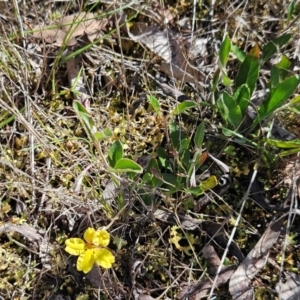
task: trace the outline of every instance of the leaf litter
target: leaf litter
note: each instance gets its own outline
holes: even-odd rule
[[[234,299],[250,299],[255,293],[252,283],[267,263],[268,255],[280,238],[282,220],[274,221],[265,231],[261,230],[262,238],[252,247],[242,247],[242,239],[238,237],[229,245],[229,254],[235,263],[222,267],[220,273],[216,274],[221,262],[219,256],[228,245],[230,228],[228,215],[220,214],[221,205],[214,205],[225,197],[231,212],[238,208],[231,198],[235,195],[229,184],[221,193],[221,174],[206,164],[208,170],[219,177],[218,186],[205,194],[209,195],[197,211],[191,212],[190,203],[200,200],[165,194],[161,191],[145,190],[137,192],[130,189],[130,184],[124,180],[121,188],[116,188],[111,178],[106,178],[102,168],[87,155],[90,146],[84,143],[72,153],[66,155],[57,141],[49,146],[43,135],[37,134],[29,122],[24,122],[29,132],[40,139],[39,145],[47,144],[55,170],[61,176],[53,175],[44,184],[36,180],[37,189],[46,199],[45,206],[40,209],[38,223],[42,228],[48,225],[55,231],[56,240],[45,238],[28,224],[18,225],[2,225],[2,235],[14,232],[31,238],[46,254],[65,237],[64,232],[72,235],[82,231],[90,222],[107,226],[114,209],[125,204],[124,212],[116,222],[114,229],[116,236],[125,239],[129,248],[124,247],[118,248],[120,261],[113,274],[94,268],[87,276],[90,284],[104,293],[127,299],[155,299],[151,296],[167,299],[199,299],[207,296],[217,275],[216,288],[221,289],[229,280],[229,291]],[[67,58],[68,87],[74,94],[70,100],[78,99],[100,122],[96,125],[117,127],[115,138],[120,138],[132,150],[137,137],[143,134],[139,131],[131,132],[120,125],[122,118],[117,110],[122,111],[130,106],[130,101],[120,109],[112,105],[113,99],[98,98],[105,102],[100,104],[92,92],[98,83],[86,80],[91,72],[97,78],[97,66],[101,61],[99,57],[112,60],[112,64],[105,73],[111,84],[109,95],[131,94],[134,99],[142,90],[146,94],[160,92],[165,117],[172,109],[173,99],[180,101],[189,100],[196,94],[202,96],[193,98],[200,102],[209,99],[206,89],[211,76],[218,67],[215,59],[210,66],[206,58],[211,54],[210,39],[199,30],[193,38],[184,38],[184,31],[195,33],[185,15],[178,15],[172,4],[163,6],[154,1],[151,6],[143,7],[134,1],[116,14],[112,13],[111,17],[96,18],[94,13],[74,13],[52,22],[34,27],[32,37],[47,43],[37,47],[30,52],[30,62],[37,78],[42,76],[44,60],[36,59],[49,47],[68,48],[62,59]],[[239,39],[234,35],[233,40],[241,42],[246,31],[252,39],[264,40],[260,29],[254,34],[245,20],[253,8],[250,4],[242,10],[234,4],[224,3],[209,8],[214,19],[209,19],[208,33],[214,27],[213,40],[220,30],[223,19],[231,32],[237,30]],[[80,128],[62,117],[69,114],[68,109],[63,105],[64,109],[53,112],[50,108],[46,118],[53,118],[62,129],[59,137],[83,136]],[[299,292],[297,288],[298,276],[292,272],[284,272],[287,280],[276,285],[276,291],[283,295],[281,299],[293,299]],[[265,219],[273,211],[286,211],[288,206],[274,206],[262,195],[260,185],[252,189],[254,202],[263,208]],[[144,109],[141,104],[132,114],[126,114],[129,127],[138,121],[138,128],[151,123],[151,109]],[[215,116],[212,111],[204,106],[193,114],[207,120],[207,137],[211,136],[210,142],[215,142],[216,127],[212,120]],[[217,155],[223,146],[218,142],[211,158],[219,167],[237,163],[224,154]],[[39,108],[36,113],[39,132],[50,127],[40,111],[45,104],[38,100]],[[198,263],[203,259],[208,265],[208,274],[199,263],[199,271],[192,271],[195,261],[187,259],[186,246],[194,253],[192,257]],[[139,264],[135,276],[127,281],[128,262],[126,256]],[[119,38],[135,42],[119,56]],[[73,275],[78,286],[82,283],[82,277],[74,268],[70,259],[68,272]],[[173,248],[168,235],[172,225],[176,225],[177,247]],[[143,193],[147,193],[157,201],[148,206],[142,200]],[[21,176],[25,175],[9,163],[0,165],[5,172],[12,169]],[[119,7],[124,4],[103,1],[102,9]],[[282,11],[271,3],[265,4],[269,13]],[[159,132],[168,135],[168,128],[158,128],[145,145]],[[143,64],[150,65],[154,61],[157,65],[151,66],[158,76],[145,67],[136,67]],[[111,27],[120,29],[118,34],[111,33],[109,38],[105,37]],[[127,12],[140,10],[141,15],[129,21],[132,15]],[[99,39],[102,45],[96,50],[89,46],[86,50],[79,50],[86,45],[99,45]],[[18,122],[23,123],[21,115],[3,105],[7,109],[15,114]],[[77,171],[68,161],[77,162],[79,153],[82,164],[76,163]],[[46,257],[47,265],[43,263],[44,270],[50,270],[49,263],[54,261]],[[157,90],[149,91],[149,77]],[[57,81],[60,89],[66,89],[65,82]],[[184,11],[187,3],[182,2],[177,8]],[[244,218],[251,220],[255,218],[246,212]],[[292,166],[285,171],[289,174],[296,169]],[[86,58],[95,65],[86,67]],[[191,235],[198,238],[200,242],[192,242]],[[284,182],[291,187],[295,179]],[[145,57],[136,64],[133,58]],[[239,183],[234,179],[234,187],[238,190]],[[42,89],[49,89],[41,79]],[[178,265],[184,269],[183,273],[178,273]],[[151,160],[151,154],[147,154],[146,162]],[[176,84],[169,81],[168,77],[175,79]],[[187,131],[194,130],[187,124]],[[188,285],[180,291],[182,284]],[[262,9],[259,4],[254,10]],[[94,112],[100,110],[100,117]],[[96,188],[100,182],[101,191]],[[63,233],[56,233],[59,227]],[[196,23],[204,17],[200,15]],[[233,26],[238,19],[238,27]],[[59,136],[58,132],[53,131],[55,136]],[[132,75],[131,71],[135,73],[135,81]],[[226,167],[224,173],[231,171]],[[190,242],[189,246],[180,244]],[[160,120],[154,114],[154,120]],[[139,151],[133,151],[134,157]],[[100,205],[99,199],[105,199]],[[42,261],[42,254],[37,255]],[[63,269],[58,261],[57,266]],[[34,51],[38,52],[34,59]],[[63,155],[58,158],[59,151]],[[74,173],[67,179],[70,172]],[[59,72],[54,76],[59,78]],[[130,55],[136,53],[143,55]]]

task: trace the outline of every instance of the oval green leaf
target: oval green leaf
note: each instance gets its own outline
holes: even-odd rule
[[[138,164],[132,160],[125,158],[120,158],[116,163],[113,170],[117,172],[128,172],[141,173],[143,172],[143,168]]]
[[[198,127],[197,127],[194,138],[194,143],[197,148],[201,148],[203,143],[204,137],[205,124],[203,120]]]

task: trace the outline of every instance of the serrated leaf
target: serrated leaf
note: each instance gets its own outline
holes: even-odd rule
[[[186,100],[188,101],[184,101],[181,103],[177,104],[173,111],[173,114],[176,115],[177,115],[186,111],[190,109],[198,106],[197,102],[191,101]]]
[[[120,158],[116,163],[113,169],[114,171],[119,172],[126,172],[141,173],[143,172],[143,168],[138,164],[132,160],[125,158]]]
[[[240,87],[241,85],[246,84],[249,88],[250,92],[250,96],[251,96],[253,92],[258,78],[259,72],[259,60],[251,55],[247,55],[240,67],[237,75],[235,80],[236,88]]]
[[[231,46],[231,44],[230,40],[226,35],[226,37],[222,43],[220,49],[219,58],[221,63],[223,67],[225,67],[227,62]]]

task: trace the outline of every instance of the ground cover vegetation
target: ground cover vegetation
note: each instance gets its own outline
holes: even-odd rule
[[[0,299],[97,299],[300,299],[299,277],[300,243],[299,212],[300,170],[298,156],[300,146],[299,113],[300,7],[298,1],[183,1],[18,1],[0,1],[0,275]]]

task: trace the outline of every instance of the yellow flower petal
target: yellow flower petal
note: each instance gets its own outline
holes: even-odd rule
[[[93,239],[96,231],[95,230],[94,228],[89,227],[84,233],[84,237],[85,241],[91,244],[92,242],[93,244]]]
[[[109,250],[105,249],[100,249],[98,250],[94,250],[94,258],[96,263],[100,266],[106,269],[111,268],[113,263],[115,262],[115,258],[111,252]]]
[[[66,244],[65,251],[70,254],[78,256],[79,255],[85,251],[85,243],[82,239],[78,238],[70,238],[65,241],[65,246]]]
[[[84,252],[85,253],[80,254],[80,255],[77,260],[77,270],[79,271],[83,271],[84,273],[88,273],[92,268],[94,264],[95,260],[94,261],[93,250],[91,249],[89,249]]]
[[[93,243],[95,246],[99,246],[104,247],[108,246],[108,245],[110,241],[110,237],[109,233],[105,230],[97,230],[93,238]]]

